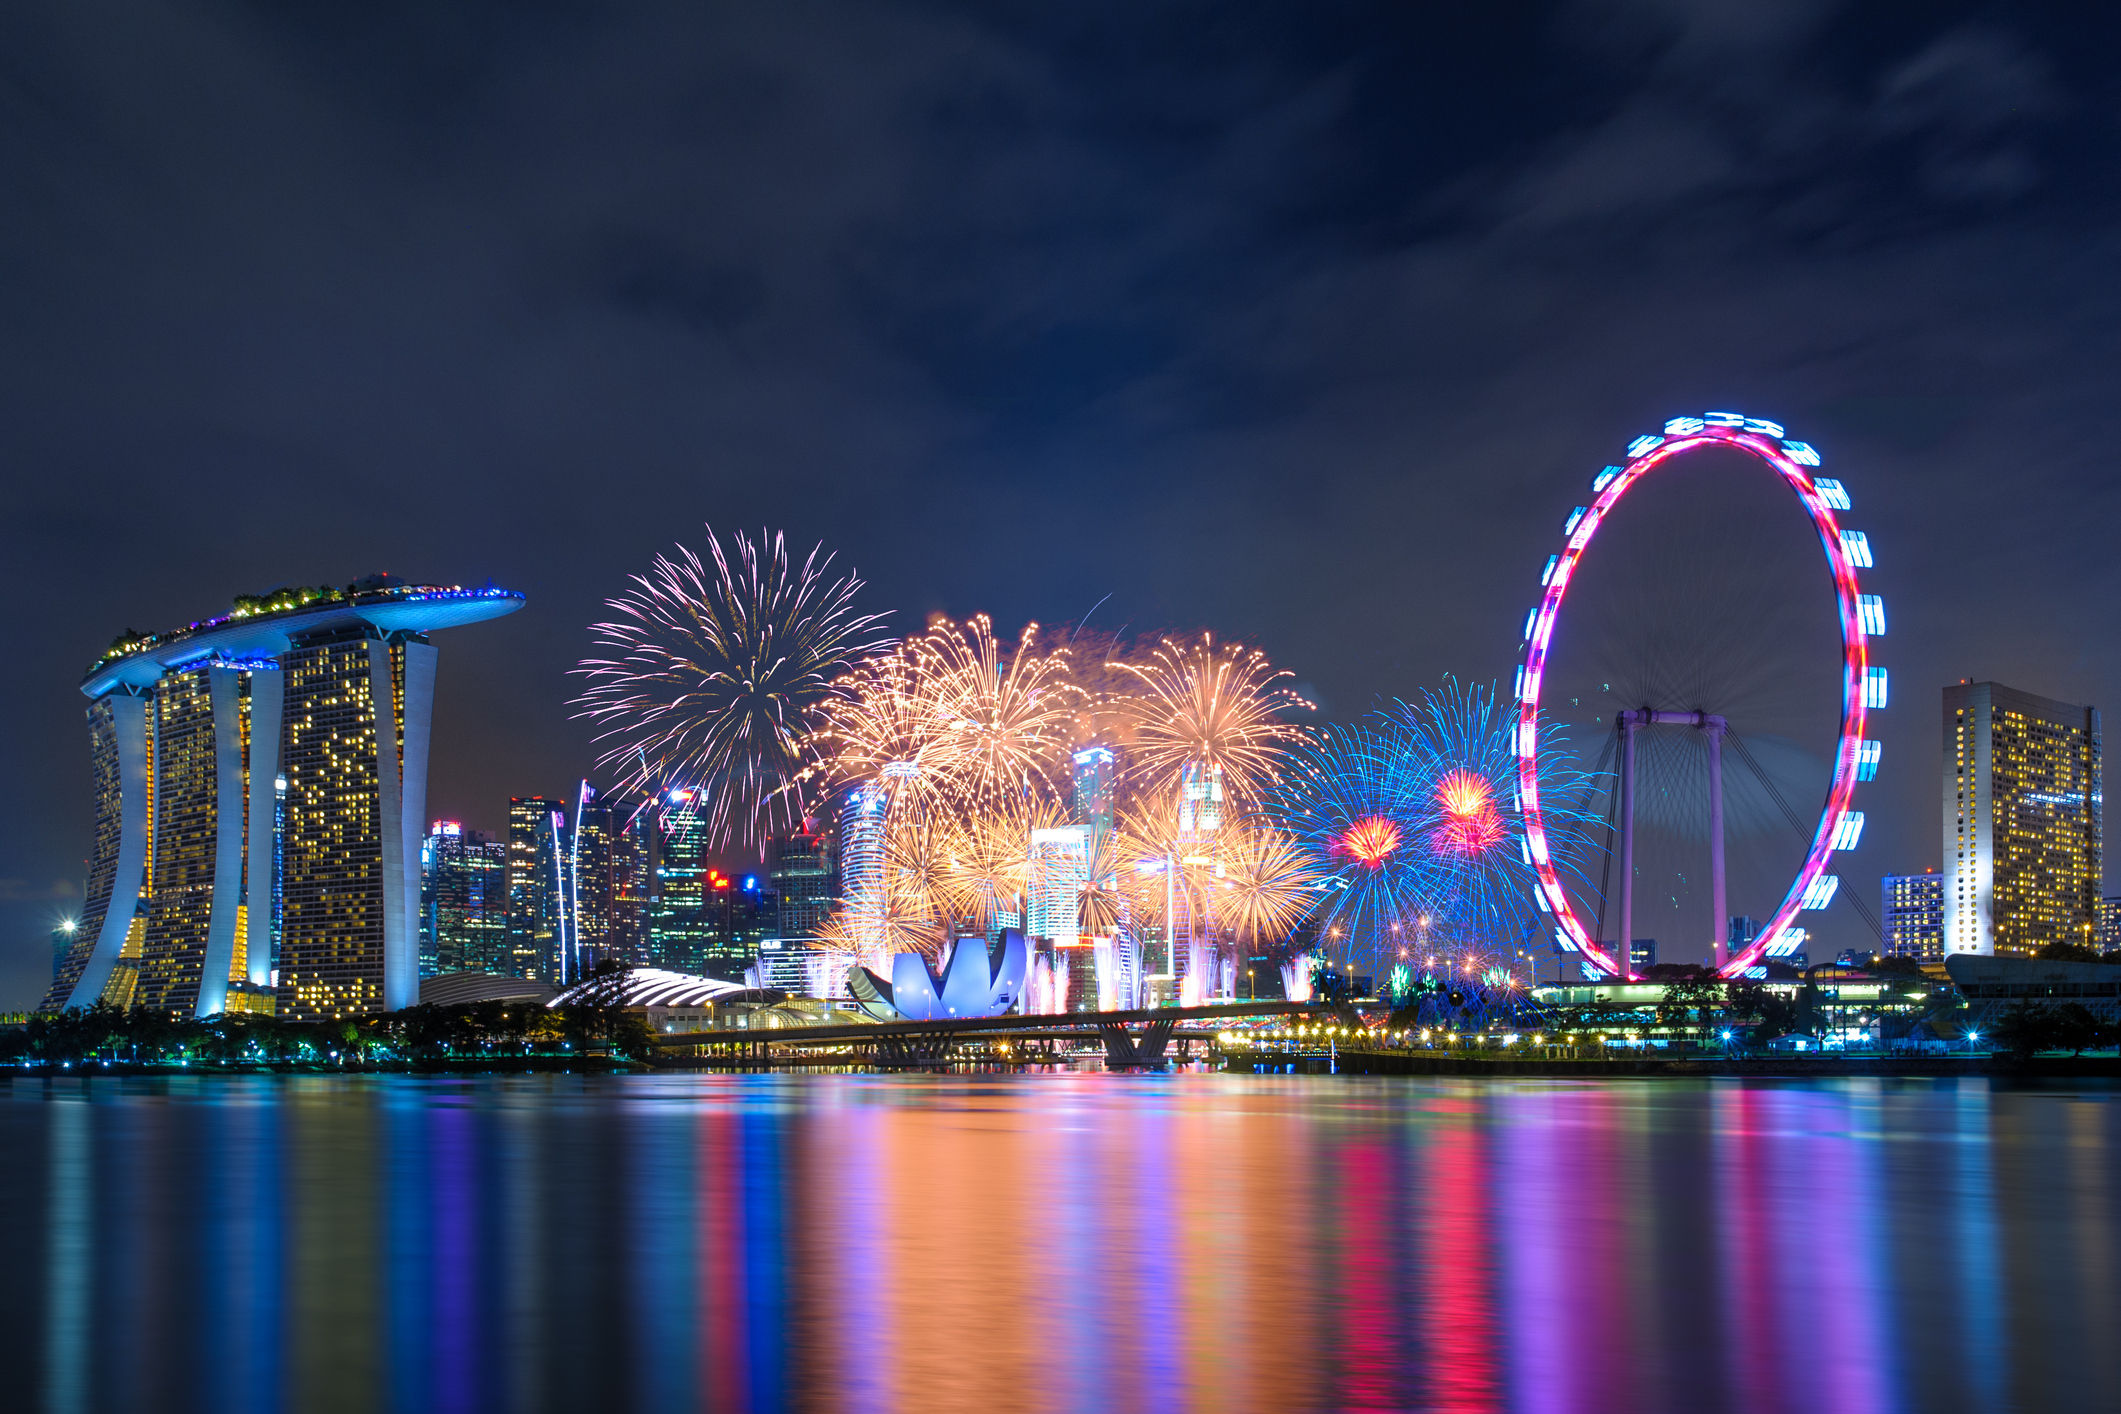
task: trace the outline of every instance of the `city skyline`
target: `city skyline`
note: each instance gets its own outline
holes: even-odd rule
[[[14,48],[72,111],[110,115],[102,138],[6,148],[7,172],[53,205],[1,236],[14,268],[48,272],[6,327],[9,562],[48,598],[4,630],[21,685],[0,704],[0,762],[31,805],[0,820],[0,998],[34,1002],[56,918],[79,907],[92,820],[72,676],[118,626],[201,614],[241,590],[391,571],[497,579],[536,606],[454,649],[442,671],[430,813],[497,834],[509,795],[565,791],[593,771],[589,728],[560,709],[601,607],[647,559],[702,525],[773,525],[837,548],[900,633],[935,613],[1223,632],[1264,647],[1339,722],[1440,676],[1506,684],[1527,590],[1587,461],[1682,408],[1756,408],[1802,430],[1861,491],[1904,701],[1965,677],[2098,705],[2121,689],[2097,532],[2113,512],[2096,437],[2116,359],[2106,192],[2064,178],[2111,160],[2092,41],[2048,15],[1790,8],[1738,33],[1731,17],[1624,6],[1630,23],[1595,39],[1556,9],[1533,21],[1474,14],[1440,47],[1417,18],[1375,23],[1251,11],[1233,21],[1243,83],[1177,25],[1143,37],[1117,72],[1032,18],[878,14],[862,61],[791,18],[608,17],[576,33],[525,17],[513,51],[466,64],[467,39],[438,31],[376,47],[333,88],[310,83],[310,38],[292,17],[233,17],[188,79],[148,93],[113,51],[25,27]],[[1911,709],[1888,724],[1857,890],[1936,864],[1933,713]],[[694,75],[709,53],[760,79],[728,101],[805,119],[753,127],[702,116]],[[522,131],[517,98],[556,54],[582,63],[549,125]],[[266,219],[237,221],[196,197],[235,171]],[[402,242],[325,214],[400,211]],[[952,34],[963,69],[934,67],[930,25]],[[439,72],[466,76],[451,102],[415,98]],[[348,163],[295,161],[311,142],[347,143]],[[172,53],[199,42],[203,21],[167,19]],[[396,159],[416,148],[438,168],[414,177]],[[591,152],[632,152],[629,182]],[[997,182],[1019,219],[988,219]],[[1729,86],[1698,86],[1706,53]],[[873,172],[850,186],[804,174]],[[1154,120],[1178,96],[1192,120]]]

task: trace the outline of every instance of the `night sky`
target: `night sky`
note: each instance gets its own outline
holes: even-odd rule
[[[78,904],[91,821],[80,671],[120,628],[162,629],[225,610],[234,594],[373,573],[525,590],[524,612],[441,637],[432,809],[495,829],[510,793],[559,792],[590,767],[588,733],[563,706],[598,603],[671,541],[761,523],[836,549],[906,629],[935,612],[1148,628],[1209,628],[1263,646],[1340,719],[1440,678],[1507,679],[1539,568],[1590,473],[1667,416],[1726,406],[1782,420],[1849,484],[1892,614],[1886,766],[1848,888],[1938,862],[1939,686],[1970,676],[2080,702],[2115,702],[2112,425],[2117,409],[2116,34],[2087,29],[2090,8],[1629,0],[1556,6],[1006,5],[177,4],[20,0],[0,12],[0,536],[13,589],[0,708],[0,1009],[33,1005],[48,976],[50,924]],[[1826,592],[1817,550],[1797,564],[1793,595]],[[1698,548],[1665,561],[1675,584],[1716,567]],[[1821,934],[1848,947],[1868,937],[1840,911]]]

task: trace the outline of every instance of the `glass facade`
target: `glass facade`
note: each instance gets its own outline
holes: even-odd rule
[[[498,969],[501,975],[552,982],[557,981],[564,898],[562,886],[564,802],[546,797],[512,797],[509,803],[507,845],[507,947]]]
[[[612,941],[613,893],[613,841],[611,809],[585,780],[578,790],[574,819],[568,838],[569,855],[571,918],[568,932],[575,954],[569,961],[571,978],[579,968],[584,974],[597,962],[614,956]]]
[[[815,829],[813,822],[806,821],[803,831],[777,836],[769,846],[766,883],[777,899],[777,936],[789,940],[818,939],[832,909],[836,897],[834,855],[830,836]]]
[[[611,888],[609,956],[628,964],[645,965],[648,961],[648,925],[651,917],[652,865],[655,849],[653,812],[638,809],[623,817],[614,810],[611,839]]]
[[[650,957],[654,966],[689,975],[702,975],[717,941],[717,925],[708,908],[708,871],[704,861],[705,830],[694,804],[694,792],[674,789],[666,798],[660,818],[654,874],[654,899],[651,916]]]
[[[453,821],[435,821],[422,848],[422,917],[421,976],[426,977],[466,971],[497,974],[506,952],[508,929],[506,874],[507,845]]]

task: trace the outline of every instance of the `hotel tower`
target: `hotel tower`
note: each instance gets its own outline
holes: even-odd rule
[[[2051,943],[2095,945],[2102,873],[2101,731],[2098,711],[1983,681],[1946,686],[1943,696],[1943,849],[1942,946],[1945,953],[2028,955]]]
[[[43,1005],[47,1011],[108,1001],[197,1016],[232,1010],[270,1010],[295,1019],[339,1017],[410,1006],[418,994],[420,865],[436,654],[429,633],[513,612],[524,598],[509,590],[415,586],[380,575],[344,588],[286,590],[238,600],[232,613],[169,633],[121,637],[85,676],[96,818],[83,914]]]

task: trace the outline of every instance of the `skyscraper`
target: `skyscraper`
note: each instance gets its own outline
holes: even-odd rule
[[[122,634],[85,675],[96,817],[85,905],[75,939],[43,1004],[49,1010],[108,998],[203,1016],[234,1006],[262,1007],[277,985],[277,1010],[296,1018],[346,1015],[410,1004],[418,990],[419,856],[435,657],[428,633],[514,611],[523,597],[508,590],[414,586],[380,575],[341,588],[290,589],[238,599],[231,613],[163,634]]]
[[[816,939],[830,915],[836,892],[835,864],[830,836],[816,828],[815,821],[805,820],[802,830],[775,836],[769,844],[766,881],[778,902],[776,936],[787,939]]]
[[[580,783],[568,845],[569,892],[572,914],[568,931],[575,956],[568,961],[570,978],[593,967],[597,961],[612,957],[613,877],[613,835],[611,810],[586,779]]]
[[[1027,892],[1027,935],[1060,946],[1074,947],[1080,938],[1079,902],[1087,880],[1088,827],[1078,825],[1033,829],[1030,835],[1030,877]]]
[[[627,964],[644,965],[648,962],[648,928],[651,917],[653,859],[655,852],[655,823],[652,811],[642,809],[629,812],[612,811],[611,860],[611,902],[608,956]]]
[[[1030,832],[1030,867],[1026,898],[1026,932],[1033,948],[1051,958],[1057,973],[1062,959],[1066,959],[1068,984],[1065,1005],[1071,1010],[1094,1008],[1099,985],[1093,948],[1084,946],[1079,910],[1088,875],[1089,826],[1072,825],[1035,829]]]
[[[508,941],[500,971],[507,976],[558,983],[560,976],[560,954],[566,904],[564,832],[566,828],[564,803],[549,797],[512,797],[509,804],[507,851]]]
[[[881,788],[869,784],[850,791],[842,807],[839,830],[840,895],[858,953],[879,954],[885,949],[885,865],[884,834],[888,798]]]
[[[692,975],[701,975],[716,938],[716,924],[708,909],[708,871],[705,862],[706,831],[699,814],[697,792],[676,788],[667,793],[660,818],[655,873],[655,901],[652,913],[649,948],[652,965]]]
[[[1114,813],[1115,757],[1108,747],[1093,745],[1072,753],[1074,822],[1089,827],[1094,844],[1112,830]]]
[[[421,968],[423,977],[463,971],[497,973],[506,952],[508,929],[506,875],[507,845],[453,821],[435,821],[422,848],[422,896],[423,914]]]
[[[1944,955],[1944,912],[1945,876],[1933,870],[1918,875],[1884,876],[1881,881],[1882,919],[1886,955],[1925,961],[1941,960]]]
[[[2100,725],[2097,709],[2067,704],[1993,683],[1960,683],[1943,689],[1943,755],[1944,949],[1948,953],[2028,955],[2050,943],[2095,944],[2102,865]]]

